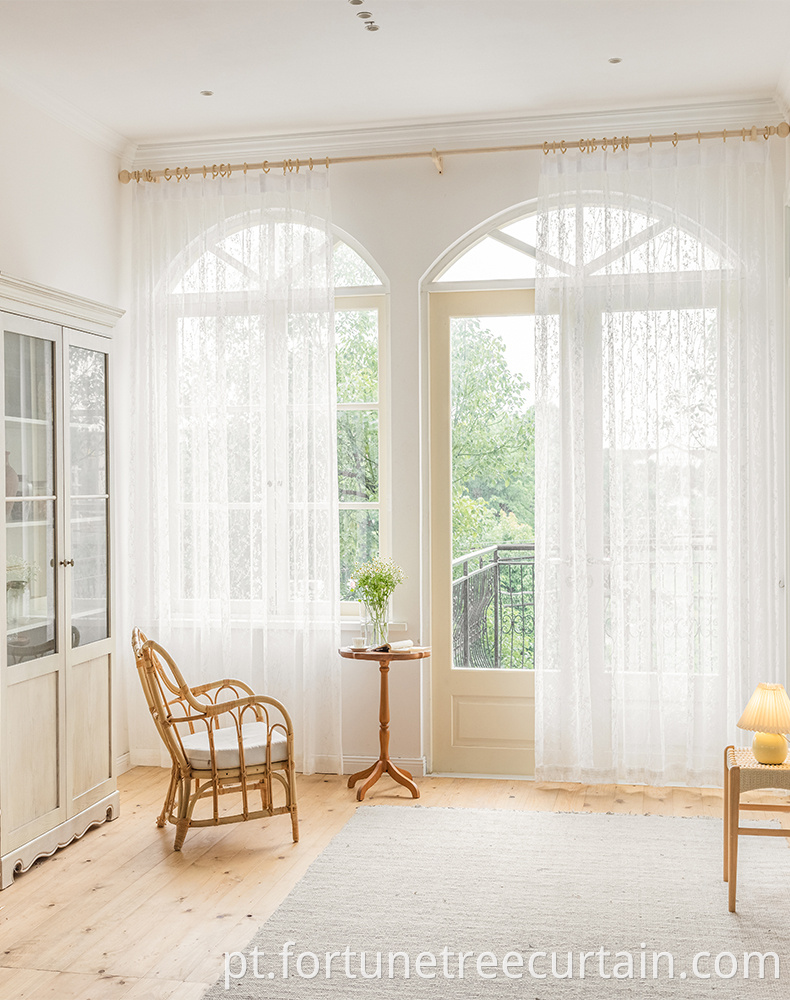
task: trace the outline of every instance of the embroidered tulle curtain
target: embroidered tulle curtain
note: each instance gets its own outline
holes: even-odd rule
[[[719,783],[723,746],[737,736],[734,725],[758,680],[784,681],[784,564],[782,379],[775,220],[780,210],[768,143],[666,145],[587,154],[575,152],[544,158],[538,223],[536,468],[537,582],[536,767],[539,778],[592,781]]]
[[[135,193],[132,445],[134,480],[131,502],[131,581],[136,624],[171,649],[189,678],[197,682],[234,676],[283,701],[294,720],[299,768],[305,772],[340,770],[339,621],[333,307],[328,181],[325,171],[283,175],[257,173],[229,178],[139,185]]]

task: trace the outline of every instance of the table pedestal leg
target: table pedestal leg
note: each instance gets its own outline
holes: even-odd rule
[[[379,779],[383,774],[388,773],[395,781],[408,789],[414,798],[420,798],[420,793],[409,772],[396,766],[389,756],[388,750],[389,742],[389,723],[390,719],[388,689],[388,678],[390,661],[381,661],[380,666],[381,685],[380,694],[380,757],[373,765],[350,776],[348,780],[348,788],[353,787],[356,783],[365,778],[369,779],[357,790],[357,800],[362,801],[366,793]]]

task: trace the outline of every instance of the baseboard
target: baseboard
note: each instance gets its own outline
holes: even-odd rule
[[[352,774],[373,765],[378,758],[373,756],[343,756],[343,774]],[[398,766],[408,771],[415,777],[424,777],[426,773],[426,762],[424,757],[416,758],[405,758],[393,757],[393,762]]]
[[[162,755],[158,749],[139,749],[130,751],[129,757],[130,759],[129,767],[143,766],[150,767],[168,767],[162,763]]]
[[[122,774],[131,769],[132,766],[130,753],[126,752],[116,758],[116,774]]]
[[[118,765],[119,773],[137,766],[154,767],[168,766],[162,764],[162,759],[158,750],[150,749],[133,750],[119,758]],[[351,774],[370,766],[379,758],[372,756],[355,756],[343,755],[343,774]],[[422,777],[427,773],[425,757],[413,758],[405,758],[393,757],[394,764],[404,768],[415,776]],[[336,773],[335,767],[332,763],[332,759],[319,757],[315,762],[314,772],[331,774]],[[127,762],[122,765],[123,759]]]

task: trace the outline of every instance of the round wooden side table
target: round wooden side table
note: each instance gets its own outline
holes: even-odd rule
[[[410,773],[394,764],[389,755],[389,726],[390,716],[388,686],[389,664],[394,661],[414,660],[430,657],[430,648],[420,648],[401,651],[376,652],[371,650],[356,651],[348,647],[341,647],[339,651],[340,657],[378,662],[380,671],[380,700],[379,721],[380,757],[372,766],[349,776],[348,787],[352,789],[359,780],[368,779],[357,791],[357,800],[362,801],[368,790],[386,773],[410,791],[413,798],[419,798],[420,793]]]

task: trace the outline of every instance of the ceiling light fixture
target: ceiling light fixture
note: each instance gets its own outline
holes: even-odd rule
[[[613,57],[608,60],[610,64],[617,64],[622,62],[622,58],[620,57]]]
[[[365,28],[370,31],[379,31],[379,26],[372,21],[366,21],[365,24]]]
[[[348,1],[351,5],[358,6],[362,4],[364,0],[348,0]]]
[[[365,11],[357,12],[356,16],[360,18],[368,19],[372,18],[372,13]]]
[[[203,90],[199,93],[203,96],[209,97],[214,95],[214,92],[209,90]]]

